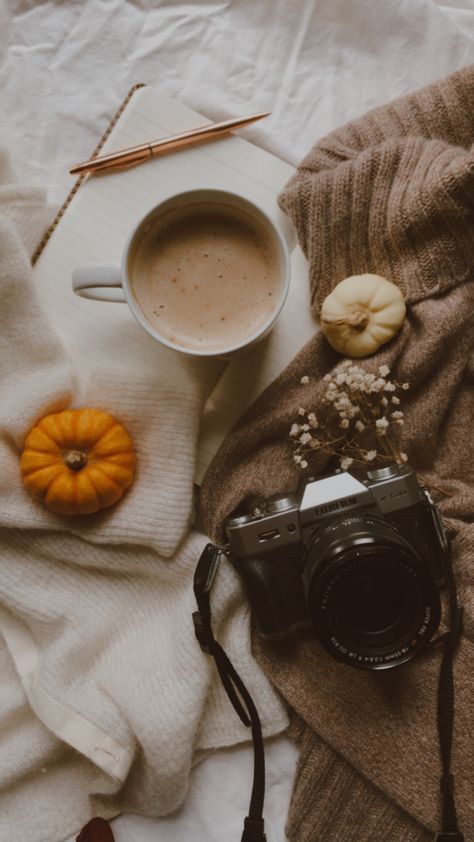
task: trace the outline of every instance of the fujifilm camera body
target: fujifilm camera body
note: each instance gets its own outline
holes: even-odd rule
[[[286,638],[297,629],[313,626],[321,642],[332,656],[354,666],[367,669],[380,669],[398,666],[418,654],[430,640],[439,624],[441,610],[439,588],[443,581],[448,542],[439,513],[427,490],[419,484],[412,468],[394,465],[369,472],[362,482],[348,472],[340,471],[320,479],[310,478],[295,495],[286,494],[267,500],[251,513],[232,517],[225,522],[230,558],[241,577],[261,634],[269,640]]]

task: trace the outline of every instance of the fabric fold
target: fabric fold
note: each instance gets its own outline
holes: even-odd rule
[[[300,743],[300,755],[297,773],[298,785],[290,806],[287,831],[290,842],[315,842],[314,828],[311,824],[312,815],[318,814],[319,838],[328,842],[372,842],[377,839],[386,842],[430,842],[432,835],[426,828],[414,821],[391,800],[381,797],[381,793],[338,754],[313,732],[292,722],[289,734]]]
[[[318,314],[322,302],[337,282],[350,275],[375,272],[384,276],[400,287],[408,303],[445,292],[454,286],[470,279],[474,255],[471,231],[472,197],[474,185],[474,118],[466,105],[473,84],[474,70],[471,66],[438,84],[374,110],[356,122],[349,123],[322,140],[310,151],[280,197],[280,205],[291,217],[296,227],[301,245],[309,261],[313,310]]]

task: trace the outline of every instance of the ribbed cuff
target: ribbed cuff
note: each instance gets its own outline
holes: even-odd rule
[[[137,470],[132,494],[125,494],[119,505],[93,518],[87,515],[87,538],[98,543],[139,544],[150,546],[165,557],[171,557],[189,530],[192,515],[193,483],[199,422],[205,396],[200,383],[168,384],[164,382],[157,385],[145,377],[131,377],[128,382],[121,376],[113,374],[102,375],[96,374],[91,377],[85,401],[86,405],[104,407],[126,426],[134,442],[137,454]],[[84,526],[80,524],[77,535],[83,535]]]
[[[356,771],[353,767],[297,719],[293,722],[289,733],[300,745],[300,755],[286,830],[289,842],[376,842],[431,842],[433,834],[417,822]]]
[[[300,244],[309,261],[313,311],[318,315],[323,300],[343,278],[368,272],[383,275],[399,286],[408,304],[446,292],[452,287],[471,279],[474,260],[474,239],[472,235],[472,193],[474,186],[474,155],[471,151],[474,134],[474,114],[471,103],[474,92],[474,65],[441,81],[377,109],[335,131],[317,143],[306,157],[279,197],[280,207],[290,215],[297,230]]]

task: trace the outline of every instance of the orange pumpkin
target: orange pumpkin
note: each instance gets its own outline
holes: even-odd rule
[[[20,463],[24,486],[36,498],[42,501],[52,511],[66,515],[90,514],[112,505],[119,500],[133,481],[136,461],[132,440],[126,429],[109,414],[100,410],[89,408],[74,409],[46,415],[27,435]]]

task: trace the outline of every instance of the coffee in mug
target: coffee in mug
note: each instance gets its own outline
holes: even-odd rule
[[[137,224],[126,243],[120,267],[110,264],[89,264],[74,271],[73,290],[84,297],[127,302],[133,315],[149,334],[166,346],[193,356],[228,356],[249,347],[268,333],[281,311],[289,289],[289,252],[284,236],[263,210],[242,196],[226,191],[203,189],[176,194],[155,207]]]
[[[212,353],[245,341],[256,334],[265,326],[275,310],[282,291],[277,255],[265,227],[243,211],[229,206],[222,206],[217,210],[208,203],[167,213],[157,219],[138,244],[130,268],[132,292],[145,317],[156,331],[173,343],[187,350],[204,350]]]

